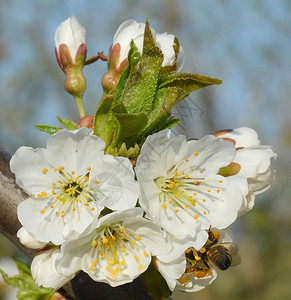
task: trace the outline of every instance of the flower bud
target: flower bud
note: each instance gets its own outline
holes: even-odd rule
[[[84,65],[86,58],[86,54],[87,50],[86,45],[86,32],[84,28],[78,21],[76,17],[73,14],[72,16],[60,24],[55,33],[55,40],[56,54],[59,64],[63,71],[67,67],[71,65]]]
[[[77,125],[81,127],[86,127],[90,129],[93,129],[94,117],[89,115],[87,115],[82,118],[80,120]]]
[[[118,66],[127,58],[130,47],[131,40],[133,40],[141,54],[143,50],[143,40],[144,36],[145,24],[143,23],[139,23],[134,20],[127,20],[120,25],[117,31],[114,36],[113,42],[113,46],[119,43],[121,47],[120,53],[119,62]],[[175,58],[175,52],[173,47],[175,36],[171,34],[166,33],[158,34],[151,28],[153,36],[156,41],[157,46],[161,49],[164,55],[162,66],[170,66],[174,64]],[[182,49],[180,46],[177,62],[177,68],[179,71],[182,67],[184,62],[184,54]]]

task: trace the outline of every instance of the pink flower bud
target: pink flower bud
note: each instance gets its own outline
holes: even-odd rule
[[[78,123],[79,126],[82,127],[86,127],[90,129],[94,129],[93,128],[94,117],[89,115],[84,116],[83,119],[82,117]]]

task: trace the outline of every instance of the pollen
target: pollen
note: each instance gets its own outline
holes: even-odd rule
[[[43,174],[47,174],[48,170],[47,168],[43,168],[42,172]]]
[[[88,203],[84,203],[84,206],[89,206],[89,204]]]
[[[198,194],[195,192],[192,194],[195,196]]]
[[[56,214],[57,215],[60,213],[57,211]]]
[[[144,253],[145,257],[149,257],[149,255],[145,250]]]
[[[105,252],[104,254],[103,252],[101,255],[102,258],[105,258],[106,256]]]
[[[198,215],[196,215],[198,214],[194,215],[194,219],[198,220],[196,219],[198,219]]]
[[[88,167],[87,170],[90,171],[91,171],[91,167]]]
[[[105,236],[102,240],[102,243],[107,244],[108,242],[108,240]]]
[[[73,208],[74,213],[76,210],[76,208]]]
[[[43,209],[39,212],[42,214],[46,213],[45,212],[45,209]]]
[[[49,207],[53,209],[55,207],[52,205]]]
[[[93,211],[96,209],[93,207],[90,209]]]
[[[95,180],[96,184],[100,184],[101,182],[97,180],[96,181]]]
[[[203,172],[203,170],[200,170],[201,175]]]
[[[140,260],[138,256],[135,255],[134,257],[137,262]]]
[[[139,236],[137,235],[135,236],[136,240],[139,240],[139,242],[142,238]]]
[[[106,268],[107,271],[111,271],[112,270],[112,266],[110,265],[109,264]]]
[[[208,190],[208,193],[212,192],[210,191],[212,190]]]
[[[64,218],[66,216],[63,215],[60,217]]]
[[[98,243],[96,242],[98,241],[94,240],[91,245],[93,247]]]
[[[52,190],[52,194],[55,194],[56,193],[55,190]]]
[[[41,194],[37,194],[37,196],[40,200],[42,197],[42,195]]]
[[[189,177],[189,175],[185,175],[185,178],[188,179]]]
[[[123,248],[122,251],[124,253],[128,250],[125,248]]]
[[[132,243],[134,245],[136,245],[136,242],[133,238]]]
[[[196,186],[198,183],[195,179],[193,182]]]
[[[59,171],[65,170],[64,169],[64,167],[62,165],[59,169]]]
[[[47,194],[44,190],[42,193],[41,191],[41,196],[43,197],[47,196]]]
[[[85,181],[88,181],[89,179],[89,177],[87,176],[85,176]]]
[[[208,212],[204,211],[204,215],[208,214],[206,213]]]
[[[54,172],[57,172],[59,170],[56,168],[55,167]]]
[[[206,202],[206,199],[202,199],[203,202]]]
[[[220,190],[218,188],[217,193],[220,193]]]
[[[54,186],[56,186],[56,183],[54,182],[51,184]]]
[[[143,269],[143,265],[141,263],[138,268],[139,272],[140,271]]]
[[[195,151],[197,152],[194,152],[194,156],[195,156],[199,155],[199,151]]]
[[[166,204],[162,204],[161,206],[164,210],[165,208],[166,210],[167,206]]]
[[[74,175],[75,173],[75,171],[72,171],[71,174]]]
[[[187,158],[184,160],[187,162],[190,160]]]
[[[224,181],[220,180],[219,179],[219,183],[222,183]]]

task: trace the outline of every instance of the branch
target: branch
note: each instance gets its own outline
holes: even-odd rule
[[[0,228],[0,232],[3,234],[26,254],[31,260],[34,255],[34,251],[23,246],[20,242],[16,235],[17,232],[21,226],[17,216],[17,207],[19,203],[25,200],[28,196],[21,188],[16,185],[14,174],[10,171],[9,162],[10,158],[9,154],[0,148]],[[113,300],[118,299],[123,300],[151,300],[152,298],[148,296],[139,279],[134,280],[132,283],[127,284],[114,288],[110,287],[108,284],[94,282],[89,276],[83,272],[80,272],[71,282],[58,291],[68,300],[96,300],[100,299],[105,300]]]

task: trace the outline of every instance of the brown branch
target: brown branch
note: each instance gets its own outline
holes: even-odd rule
[[[34,251],[25,247],[21,244],[16,236],[16,234],[21,225],[18,220],[17,215],[17,205],[28,197],[24,191],[16,185],[14,175],[10,170],[9,163],[10,157],[5,151],[0,148],[0,228],[0,232],[2,233],[11,241],[23,251],[26,255],[32,259],[34,255]],[[59,290],[62,295],[69,300],[96,300],[100,299],[105,300],[113,300],[118,299],[123,300],[148,300],[152,299],[145,291],[139,279],[134,280],[132,283],[123,285],[115,288],[110,287],[108,284],[94,282],[89,276],[83,272],[80,272],[72,281]]]

